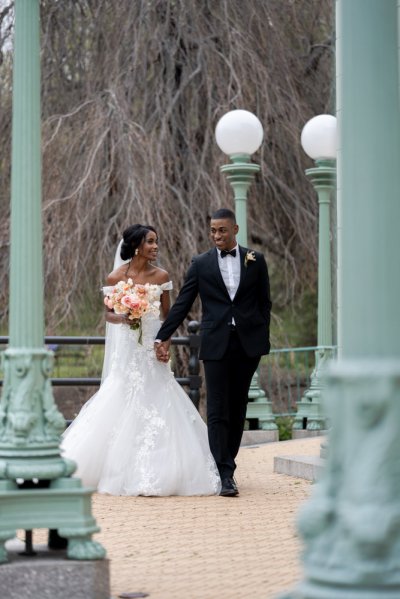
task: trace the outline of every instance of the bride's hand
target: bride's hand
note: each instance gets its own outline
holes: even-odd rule
[[[126,324],[130,325],[131,323],[132,322],[127,319],[127,315],[119,314],[115,314],[115,312],[111,310],[107,310],[106,313],[106,321],[113,324]]]

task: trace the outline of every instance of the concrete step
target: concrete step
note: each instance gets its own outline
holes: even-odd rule
[[[315,482],[319,477],[324,467],[325,460],[318,456],[274,456],[274,472],[308,480]]]
[[[243,434],[241,442],[241,446],[259,445],[264,443],[279,442],[279,430],[245,430]]]

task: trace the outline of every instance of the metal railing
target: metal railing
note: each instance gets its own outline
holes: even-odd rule
[[[196,321],[192,321],[188,323],[189,336],[178,336],[172,338],[172,345],[180,345],[189,347],[188,376],[184,377],[174,377],[180,385],[189,387],[188,394],[195,406],[198,408],[199,404],[202,379],[199,373],[200,368],[198,354],[199,356],[200,338],[198,334],[200,324]],[[43,339],[46,346],[55,352],[55,365],[54,370],[56,374],[60,369],[60,364],[69,358],[84,360],[86,356],[79,353],[79,350],[71,351],[72,350],[64,351],[59,346],[79,348],[91,346],[104,346],[105,338],[96,336],[47,336]],[[76,377],[67,376],[65,377],[56,377],[50,379],[53,386],[99,386],[101,381],[100,376]],[[7,345],[9,341],[8,336],[0,336],[0,345]],[[96,369],[97,371],[99,362],[97,359]],[[0,387],[3,382],[0,378]],[[73,366],[69,368],[73,371]],[[102,355],[100,360],[102,363]]]
[[[269,355],[262,358],[259,368],[259,383],[272,403],[274,414],[278,416],[293,416],[296,412],[296,405],[310,384],[311,375],[315,365],[315,351],[321,348],[314,346],[308,347],[272,349]],[[104,346],[104,337],[52,336],[46,336],[44,341],[49,348],[55,350],[55,366],[53,370],[54,376],[51,380],[53,386],[67,387],[74,386],[99,386],[101,380],[98,374],[103,357],[103,352],[93,353],[93,346]],[[198,355],[200,346],[199,325],[198,321],[193,321],[188,324],[189,335],[185,337],[172,337],[172,345],[181,345],[189,347],[188,377],[175,377],[178,383],[189,388],[188,393],[194,404],[198,407],[200,398],[200,391],[202,380]],[[90,376],[72,377],[69,373],[75,370],[78,362],[80,371],[86,369]],[[8,337],[0,336],[0,346],[8,344]]]

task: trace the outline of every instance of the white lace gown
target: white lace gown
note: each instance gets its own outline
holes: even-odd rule
[[[108,374],[97,392],[85,405],[63,436],[61,447],[64,456],[74,460],[78,467],[74,475],[82,479],[85,485],[97,488],[100,493],[137,496],[202,495],[218,494],[220,490],[220,480],[214,460],[209,449],[206,425],[187,395],[175,380],[169,364],[158,362],[153,349],[154,339],[160,325],[160,319],[151,314],[142,318],[142,343],[138,343],[139,332],[124,324],[107,325],[113,328],[114,341]],[[173,288],[170,282],[159,286],[161,296],[162,290]]]

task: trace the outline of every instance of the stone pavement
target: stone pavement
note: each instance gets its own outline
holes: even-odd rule
[[[111,568],[111,599],[117,599],[125,593],[142,593],[152,599],[275,599],[280,593],[292,588],[302,576],[300,559],[301,543],[296,533],[295,520],[299,506],[309,496],[312,486],[310,481],[272,472],[275,456],[319,456],[320,446],[323,437],[308,438],[241,448],[237,461],[238,465],[236,477],[241,495],[236,498],[208,497],[116,497],[97,494],[93,495],[93,512],[102,531],[94,537],[106,548]],[[34,543],[45,543],[47,535],[46,531],[34,530]],[[18,538],[23,539],[23,531],[19,531]]]
[[[300,554],[301,544],[296,534],[295,517],[300,505],[309,495],[312,486],[309,481],[273,473],[273,458],[279,455],[318,455],[321,441],[320,437],[266,444],[255,447],[242,447],[238,457],[237,481],[240,489],[240,496],[236,498],[208,497],[175,497],[159,498],[137,497],[114,497],[96,494],[93,499],[93,510],[102,531],[94,537],[104,545],[111,561],[111,587],[113,599],[124,593],[142,592],[152,599],[269,599],[290,588],[301,578]]]

